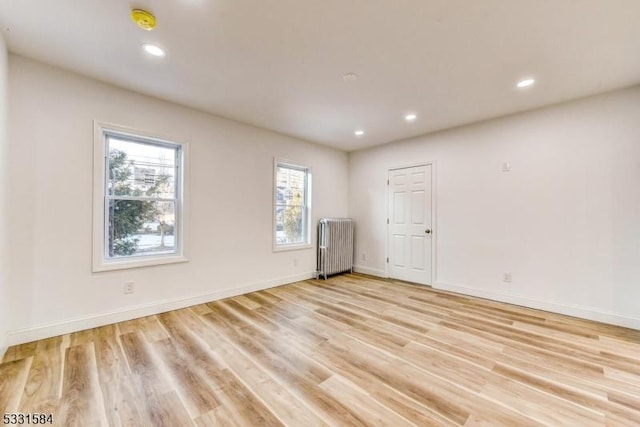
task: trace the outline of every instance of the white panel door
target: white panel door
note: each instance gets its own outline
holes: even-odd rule
[[[421,284],[430,284],[431,280],[432,238],[432,178],[431,165],[389,170],[388,229],[388,269],[389,277]]]

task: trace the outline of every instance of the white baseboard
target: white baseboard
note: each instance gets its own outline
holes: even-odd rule
[[[640,318],[630,317],[615,313],[602,311],[587,307],[563,304],[546,301],[542,301],[516,295],[498,293],[479,289],[437,282],[433,284],[433,288],[457,293],[472,296],[528,307],[595,321],[636,329],[640,330]]]
[[[386,278],[386,275],[384,270],[375,269],[367,267],[359,266],[354,266],[353,269],[354,272],[365,274],[377,277]]]
[[[168,299],[110,311],[89,316],[79,317],[9,332],[3,343],[4,347],[57,336],[88,329],[147,316],[188,307],[195,305],[240,295],[247,293],[271,288],[287,284],[310,279],[315,277],[315,271],[237,287],[189,297]]]

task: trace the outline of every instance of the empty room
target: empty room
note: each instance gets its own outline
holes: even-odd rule
[[[419,0],[269,1],[247,0],[0,0],[0,421],[1,425],[133,426],[640,426],[640,5],[637,0],[475,1]]]

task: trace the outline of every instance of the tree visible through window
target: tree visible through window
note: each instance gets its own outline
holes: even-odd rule
[[[110,259],[123,257],[172,254],[176,253],[179,189],[179,170],[181,150],[179,145],[143,140],[137,138],[129,139],[120,135],[106,134],[107,157],[105,191],[105,258]]]
[[[308,168],[277,162],[276,167],[275,212],[275,238],[276,246],[296,245],[309,243],[308,223],[309,219],[309,198],[310,176]]]

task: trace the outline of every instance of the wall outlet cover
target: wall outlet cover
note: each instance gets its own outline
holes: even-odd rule
[[[130,294],[134,293],[135,288],[134,286],[134,282],[128,281],[130,282],[124,282],[124,285],[123,290],[124,294]]]

